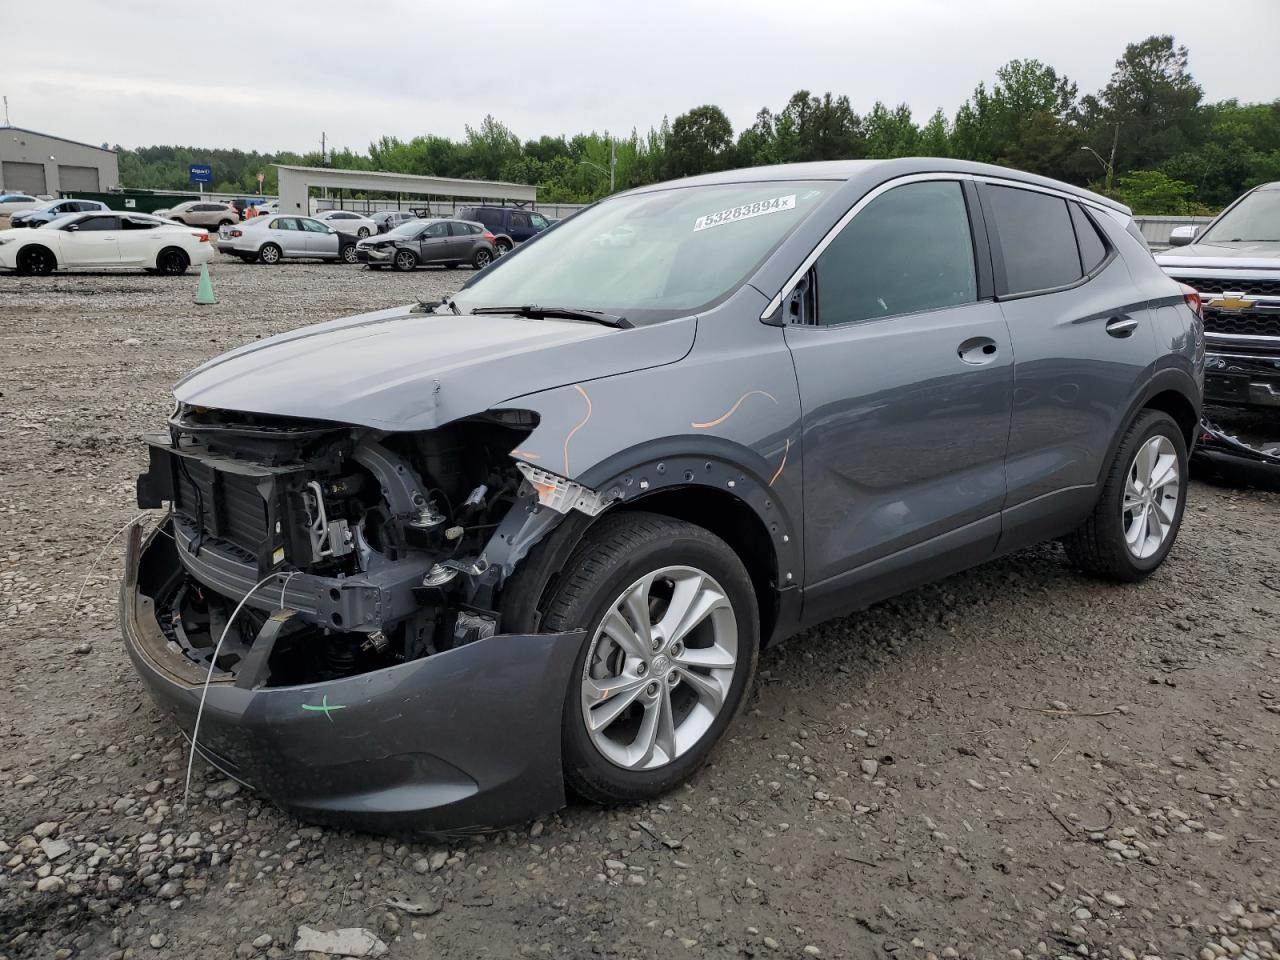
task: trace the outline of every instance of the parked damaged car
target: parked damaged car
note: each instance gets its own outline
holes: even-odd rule
[[[811,625],[1029,544],[1058,537],[1081,568],[1116,580],[1139,581],[1161,564],[1175,540],[1187,493],[1186,464],[1200,411],[1204,340],[1193,297],[1154,265],[1123,206],[1072,186],[995,167],[948,160],[905,159],[793,165],[716,174],[638,189],[600,202],[490,265],[448,300],[331,321],[249,344],[206,363],[175,386],[177,404],[137,486],[140,506],[169,508],[158,528],[131,530],[121,602],[125,643],[147,686],[209,763],[304,818],[393,832],[478,830],[558,808],[569,790],[601,803],[651,799],[694,773],[745,702],[759,651]]]

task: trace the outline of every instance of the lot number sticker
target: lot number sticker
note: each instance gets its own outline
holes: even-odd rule
[[[796,209],[796,195],[792,194],[724,209],[718,212],[698,217],[694,222],[693,231],[697,232],[705,229],[760,216]]]

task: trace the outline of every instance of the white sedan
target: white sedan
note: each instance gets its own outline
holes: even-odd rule
[[[373,220],[351,211],[339,210],[328,210],[317,214],[315,218],[329,225],[342,232],[354,234],[363,239],[377,232],[377,227]]]
[[[140,213],[108,211],[69,214],[51,221],[39,230],[11,229],[0,231],[0,268],[14,269],[21,273],[43,275],[56,269],[85,268],[111,269],[136,267],[171,275],[183,274],[191,265],[207,264],[213,257],[213,248],[205,231]]]

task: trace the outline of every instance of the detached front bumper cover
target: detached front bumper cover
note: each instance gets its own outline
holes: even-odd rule
[[[438,654],[338,680],[288,687],[255,687],[218,672],[209,686],[198,738],[198,751],[213,766],[302,819],[374,832],[413,835],[474,831],[508,825],[564,806],[560,750],[562,706],[575,659],[585,635],[581,631],[562,634],[496,635]],[[174,715],[185,737],[191,737],[206,669],[185,657],[159,629],[155,599],[166,579],[180,571],[172,538],[157,535],[171,526],[169,522],[145,535],[141,522],[129,530],[125,574],[119,603],[125,646],[155,702]]]
[[[1280,443],[1262,446],[1251,444],[1219,425],[1204,418],[1199,427],[1199,436],[1193,454],[1214,467],[1266,485],[1280,484]]]

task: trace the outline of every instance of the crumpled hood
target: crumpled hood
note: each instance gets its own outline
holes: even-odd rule
[[[203,407],[333,421],[390,430],[425,430],[496,406],[508,399],[548,389],[676,362],[691,350],[697,325],[694,317],[630,329],[615,329],[587,322],[490,315],[442,315],[411,313],[406,306],[310,326],[237,348],[200,366],[176,384],[173,394],[182,402]]]
[[[1232,267],[1280,270],[1280,242],[1270,241],[1252,241],[1232,244],[1220,244],[1201,242],[1163,252],[1155,257],[1161,267]]]

